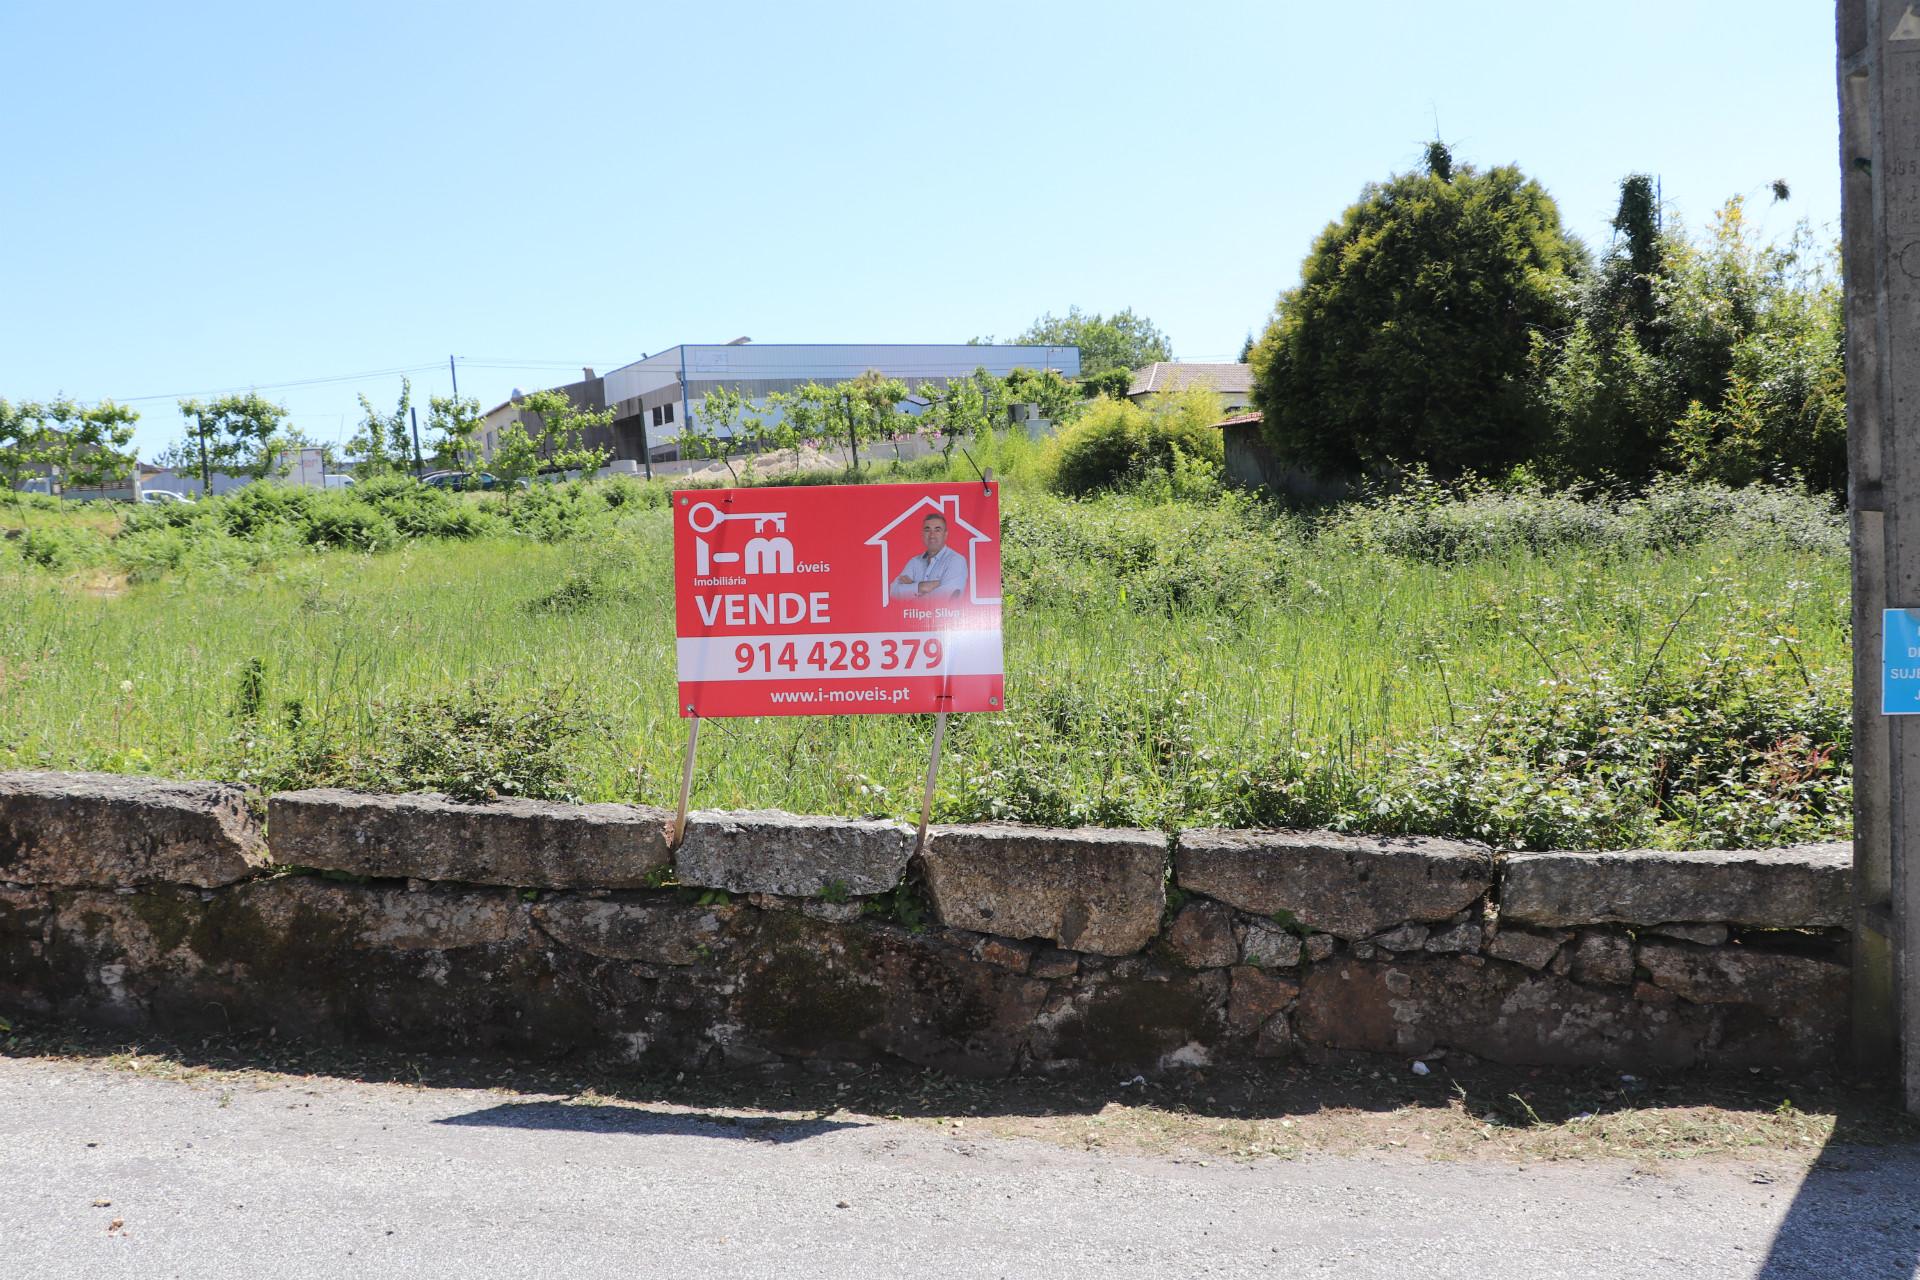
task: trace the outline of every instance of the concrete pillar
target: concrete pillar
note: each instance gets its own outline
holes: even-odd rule
[[[1920,974],[1911,951],[1920,925],[1920,717],[1885,717],[1881,699],[1882,609],[1920,607],[1920,7],[1902,0],[1837,0],[1837,23],[1847,355],[1853,573],[1855,840],[1853,1025],[1855,1054],[1864,1066],[1898,1066],[1906,1105],[1920,1115]]]

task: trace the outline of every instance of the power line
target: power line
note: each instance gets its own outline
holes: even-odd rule
[[[420,373],[440,368],[437,361],[267,383],[244,383],[168,393],[112,398],[116,404],[134,404],[251,391],[283,391]],[[809,362],[787,365],[745,365],[724,369],[695,369],[688,371],[698,382],[733,379],[775,379],[860,372],[876,367],[872,362],[829,363]],[[521,360],[497,357],[461,357],[457,363],[476,369],[517,370],[581,369],[602,367],[598,361]],[[908,377],[955,377],[953,365],[904,366],[882,361],[880,367],[888,375]]]
[[[217,388],[133,397],[116,398],[115,402],[125,404],[161,400],[187,398],[250,390],[282,390],[406,374],[437,368],[438,363],[399,367],[273,383],[236,384]]]
[[[428,363],[369,370],[270,383],[243,383],[211,388],[173,393],[114,398],[115,403],[127,404],[223,394],[227,392],[285,390],[402,375],[438,369],[439,361]],[[461,359],[460,363],[479,368],[518,369],[586,367],[563,361],[545,361],[475,360]]]

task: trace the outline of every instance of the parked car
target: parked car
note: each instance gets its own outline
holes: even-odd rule
[[[421,482],[434,487],[458,490],[492,490],[500,484],[496,476],[483,471],[473,472],[458,470],[447,470],[429,473],[421,478]]]
[[[177,504],[192,504],[194,499],[176,492],[154,489],[143,489],[138,497],[141,503],[154,505]]]
[[[349,475],[341,474],[323,474],[323,487],[327,489],[345,488],[356,484],[355,478]]]

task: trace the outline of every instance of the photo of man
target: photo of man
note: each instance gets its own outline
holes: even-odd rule
[[[963,597],[967,576],[966,559],[948,546],[948,521],[944,515],[930,512],[922,522],[920,531],[925,552],[912,558],[904,570],[892,583],[888,591],[892,600],[906,602],[957,602]]]

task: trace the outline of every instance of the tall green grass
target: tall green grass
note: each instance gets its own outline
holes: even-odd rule
[[[1506,537],[1495,526],[1526,517],[1481,494],[1472,548],[1422,556],[1404,511],[1376,505],[1312,522],[1231,493],[1189,502],[1150,492],[1071,502],[1016,486],[1005,493],[1008,711],[952,723],[936,814],[1071,823],[1301,822],[1480,835],[1508,844],[1769,843],[1845,833],[1848,565],[1830,539],[1759,532],[1731,516],[1693,519],[1683,537]],[[60,569],[0,549],[0,767],[94,768],[299,783],[318,743],[336,768],[376,757],[398,709],[469,687],[508,706],[562,707],[574,732],[564,794],[672,804],[687,727],[675,713],[669,516],[648,491],[610,503],[588,487],[531,500],[514,516],[489,504],[486,529],[464,540],[423,537],[374,554],[281,540],[266,558],[191,560],[125,583],[111,575],[114,542]],[[705,727],[693,793],[697,805],[912,817],[931,739],[929,717],[868,716],[712,721]],[[1017,444],[994,459],[1018,467]]]

